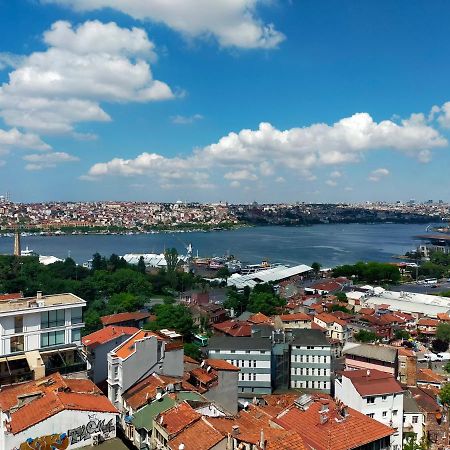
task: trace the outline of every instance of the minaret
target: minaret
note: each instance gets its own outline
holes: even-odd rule
[[[18,226],[17,226],[15,230],[14,243],[14,255],[17,256],[21,256],[21,239],[20,230]]]

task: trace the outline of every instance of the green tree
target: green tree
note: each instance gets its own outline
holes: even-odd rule
[[[348,303],[348,300],[346,294],[343,292],[337,292],[335,295],[337,299],[339,302],[343,302]]]
[[[449,343],[450,341],[450,323],[447,323],[443,322],[438,325],[436,333],[436,338],[446,342]]]
[[[184,346],[184,354],[198,361],[202,359],[200,348],[196,345],[192,343],[185,343]]]
[[[357,332],[354,336],[357,341],[365,343],[368,343],[377,341],[378,339],[377,335],[373,332],[361,329],[361,330]]]
[[[156,320],[150,323],[145,325],[145,328],[155,330],[164,329],[162,328],[174,329],[183,335],[186,341],[190,341],[196,330],[193,322],[191,313],[185,306],[171,303],[163,303],[165,304],[158,305],[153,308],[156,315]]]
[[[276,295],[272,293],[264,292],[257,292],[253,291],[249,297],[249,302],[247,308],[250,311],[255,313],[260,312],[266,315],[274,315],[277,311],[278,308],[285,305],[285,300]]]
[[[397,329],[394,334],[396,339],[401,340],[399,339],[404,339],[406,340],[410,338],[410,334],[405,330],[401,329]]]
[[[106,261],[99,253],[95,253],[93,256],[92,263],[92,270],[105,270],[106,268]]]
[[[167,277],[169,284],[172,289],[176,289],[177,281],[176,271],[178,264],[178,251],[174,248],[170,248],[165,251],[164,255],[166,262],[166,269]]]
[[[350,313],[352,312],[345,307],[341,305],[335,304],[333,304],[330,308],[330,312],[340,311],[346,313]]]
[[[137,266],[137,269],[140,273],[145,274],[146,272],[146,267],[145,262],[143,257],[142,255],[139,259]]]
[[[322,266],[321,264],[317,262],[313,262],[311,265],[311,267],[315,273],[317,275],[318,275]]]
[[[450,383],[446,383],[440,390],[439,393],[439,397],[441,401],[442,405],[443,404],[447,411],[447,422],[448,424],[450,409]]]
[[[416,434],[414,433],[408,433],[408,436],[404,439],[403,446],[403,450],[427,450],[428,446],[425,439],[424,439],[419,443],[416,442]]]
[[[432,347],[433,351],[438,353],[442,352],[446,352],[448,350],[449,344],[448,342],[437,338],[432,341]]]
[[[219,269],[216,274],[216,277],[220,278],[224,278],[227,279],[231,274],[228,268],[227,267],[223,267]]]
[[[444,369],[447,373],[450,373],[450,361],[449,361],[445,364]]]

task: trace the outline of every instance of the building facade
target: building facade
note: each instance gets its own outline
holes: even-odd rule
[[[290,387],[293,388],[318,390],[330,393],[332,386],[332,376],[331,367],[332,359],[331,345],[323,333],[319,330],[296,330],[292,337],[291,344],[291,350]]]

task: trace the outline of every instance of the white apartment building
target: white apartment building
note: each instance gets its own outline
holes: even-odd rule
[[[181,343],[170,342],[154,332],[144,330],[140,330],[110,352],[108,354],[108,398],[122,413],[123,401],[122,395],[135,384],[153,373],[157,373],[180,378],[183,376],[184,365],[183,361],[184,353],[183,347]]]
[[[78,351],[81,341],[81,331],[84,326],[82,315],[82,309],[87,304],[84,300],[71,293],[52,295],[43,295],[39,291],[35,297],[19,298],[10,299],[0,302],[0,384],[6,384],[29,379],[37,379],[58,370],[65,374],[78,369],[82,370],[83,362]]]
[[[326,330],[327,337],[331,339],[339,341],[341,343],[345,343],[349,338],[351,334],[346,322],[336,317],[331,314],[326,313],[322,313],[314,316],[314,322],[321,327]]]
[[[343,371],[341,380],[335,380],[335,397],[354,409],[396,430],[391,439],[391,450],[401,450],[403,439],[403,410],[404,392],[398,381],[390,374],[376,370],[351,370],[353,371]]]
[[[210,339],[208,349],[209,358],[225,360],[231,364],[240,368],[238,383],[238,394],[239,398],[250,398],[272,393],[272,384],[271,380],[272,368],[272,344],[270,339],[253,337],[241,337],[215,336]]]

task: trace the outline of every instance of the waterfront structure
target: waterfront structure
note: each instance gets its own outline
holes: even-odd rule
[[[319,390],[324,392],[331,393],[332,384],[331,361],[332,363],[331,347],[330,343],[321,330],[295,330],[290,341],[291,352],[290,353],[290,387],[294,388]]]
[[[384,290],[383,288],[379,288],[376,294],[369,293],[361,300],[364,307],[369,307],[377,309],[385,308],[387,310],[411,314],[417,319],[424,316],[432,318],[436,318],[440,314],[448,314],[450,311],[450,299],[446,297],[409,292],[400,292]]]
[[[113,404],[123,413],[123,395],[125,391],[144,378],[154,373],[177,377],[182,377],[183,373],[183,347],[181,343],[173,343],[158,334],[144,330],[140,330],[110,352],[107,357],[108,361],[108,375],[107,379],[108,389],[108,397]]]
[[[71,293],[51,295],[42,295],[41,291],[34,297],[6,299],[0,302],[0,384],[7,384],[30,379],[38,379],[57,370],[66,373],[85,370],[86,365],[81,357],[79,349],[81,345],[81,331],[84,325],[82,315],[82,309],[86,306],[86,301]]]
[[[140,330],[134,327],[108,326],[83,337],[82,341],[84,352],[87,362],[88,375],[92,381],[96,384],[103,382],[107,379],[108,373],[108,364],[107,357],[108,353]]]
[[[287,280],[291,278],[303,276],[304,277],[310,275],[313,271],[312,267],[302,264],[291,267],[281,265],[268,269],[245,275],[241,275],[236,273],[231,275],[227,280],[227,286],[232,286],[239,290],[243,289],[246,287],[252,288],[260,283],[276,283]]]
[[[214,359],[220,359],[224,360],[240,369],[238,384],[238,394],[239,398],[250,398],[272,393],[272,387],[271,377],[272,367],[272,344],[270,339],[257,337],[241,337],[237,338],[226,336],[214,336],[209,340],[208,351],[209,358]]]
[[[392,374],[375,370],[363,370],[352,370],[343,372],[340,379],[335,379],[335,397],[346,404],[350,407],[396,430],[391,439],[391,450],[401,450],[403,441],[403,401],[404,391],[400,384]]]
[[[18,384],[0,391],[0,450],[23,449],[74,449],[98,444],[106,440],[115,438],[117,410],[95,385],[92,381],[84,379],[75,379],[63,378],[58,372],[41,380]]]

